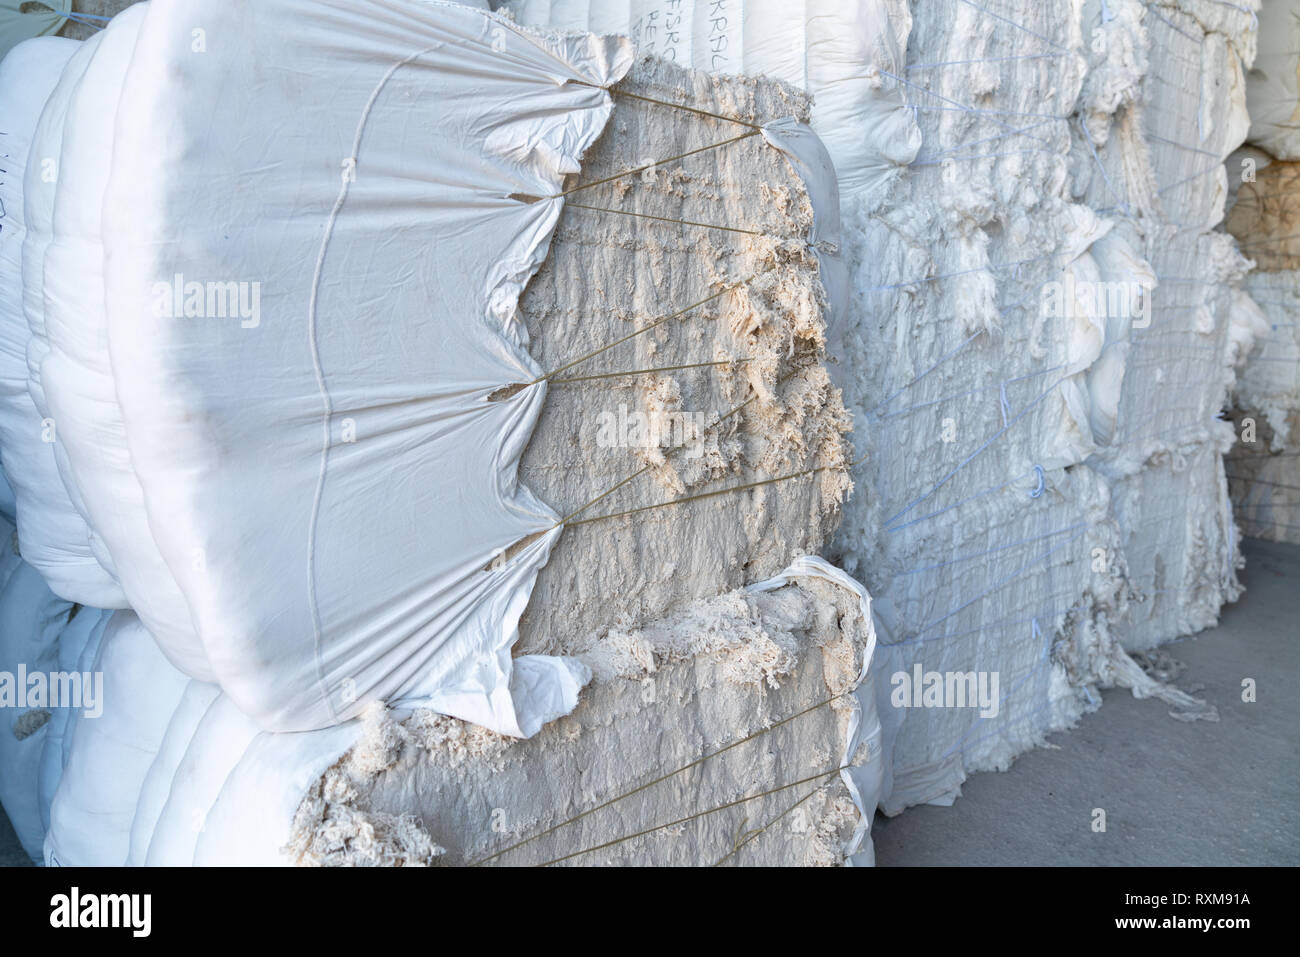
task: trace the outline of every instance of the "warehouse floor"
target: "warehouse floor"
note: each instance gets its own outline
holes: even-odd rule
[[[1248,539],[1243,546],[1248,566],[1241,574],[1248,594],[1224,609],[1219,627],[1162,647],[1187,668],[1174,682],[1217,705],[1220,723],[1174,721],[1160,700],[1136,700],[1125,690],[1106,691],[1102,710],[1084,718],[1073,731],[1051,736],[1051,747],[1022,755],[1007,773],[976,774],[964,784],[963,795],[951,808],[916,807],[891,820],[877,814],[873,833],[879,865],[1300,865],[1300,702],[1295,694],[1300,661],[1300,547]],[[1242,679],[1255,678],[1257,703],[1242,702]],[[1095,807],[1106,811],[1105,833],[1091,830]]]
[[[1105,692],[1105,706],[1072,731],[1052,736],[1052,746],[1021,756],[1006,774],[977,774],[966,783],[963,796],[952,808],[916,807],[891,820],[877,815],[873,835],[880,865],[1187,865],[1300,864],[1300,701],[1294,693],[1300,669],[1300,546],[1247,540],[1246,596],[1224,610],[1220,626],[1163,649],[1187,666],[1175,683],[1215,703],[1222,719],[1217,723],[1174,721],[1159,700],[1136,701],[1126,690]],[[0,866],[27,863],[6,818],[0,812]],[[1242,678],[1256,679],[1257,703],[1241,702]],[[1106,832],[1092,831],[1094,808],[1106,811]]]

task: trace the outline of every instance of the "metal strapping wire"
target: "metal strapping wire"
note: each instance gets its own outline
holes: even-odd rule
[[[475,862],[470,867],[487,863],[556,831],[677,775],[698,766],[711,759],[756,739],[799,718],[852,693],[842,692],[819,702],[720,748],[704,755],[672,771],[668,772],[547,828]]]
[[[995,20],[1005,23],[1027,34],[1043,41],[1056,50],[1066,53],[1070,52],[1067,48],[1056,42],[1047,36],[1031,29],[1009,18],[996,13],[970,0],[959,0],[963,3],[981,12]]]
[[[630,370],[556,379],[551,380],[552,384],[577,383],[615,378],[707,367],[712,367],[744,363],[753,361],[749,358],[734,358],[714,361]]]
[[[1281,488],[1289,490],[1300,491],[1300,486],[1286,484],[1267,481],[1260,479],[1255,479],[1230,473],[1224,473],[1227,479],[1272,487]]]
[[[651,504],[613,513],[567,522],[571,527],[609,519],[619,518],[667,507],[716,497],[733,492],[739,492],[811,475],[826,471],[832,471],[844,468],[852,469],[866,459],[864,458],[847,466],[820,466],[781,476],[756,481],[744,484],[683,497],[665,502]]]
[[[547,861],[537,866],[544,867],[564,862],[573,858],[604,849],[662,830],[681,825],[714,813],[732,808],[800,785],[819,780],[838,774],[840,766],[833,769],[759,792],[701,811],[627,835],[594,845]]]
[[[650,471],[652,466],[646,465],[578,508],[570,512],[552,527],[559,527],[642,475]],[[740,412],[758,398],[755,393],[710,424],[702,432],[709,432]],[[796,367],[777,380],[779,387],[803,369]],[[663,453],[666,458],[687,447],[686,445],[671,446]]]
[[[705,223],[673,218],[626,210],[593,206],[571,202],[566,205],[573,208],[620,215],[674,224],[726,231],[755,236],[764,236],[763,231],[724,225]]]
[[[679,317],[751,282],[776,267],[772,266],[762,272],[730,285],[692,304],[660,318],[597,349],[578,357],[531,381],[526,385],[534,385],[551,379],[560,373],[623,343],[652,330],[672,319]]]
[[[749,121],[688,106],[684,104],[661,100],[625,90],[615,88],[608,91],[613,95],[637,100],[729,122],[748,127],[756,132],[761,131],[761,126]]]
[[[756,839],[782,820],[821,790],[820,786],[811,790],[795,802],[790,805],[761,827],[749,832],[743,840],[736,841],[730,851],[711,866],[717,867],[723,864],[751,842]]]
[[[722,141],[704,146],[673,156],[651,162],[595,181],[577,184],[567,189],[546,197],[552,199],[562,198],[573,193],[616,181],[652,168],[705,152],[721,148],[739,141],[758,135],[759,130],[756,129]]]

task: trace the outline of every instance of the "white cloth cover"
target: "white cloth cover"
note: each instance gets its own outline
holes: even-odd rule
[[[38,673],[46,675],[57,669],[57,641],[72,605],[51,593],[39,573],[28,564],[17,562],[0,592],[0,801],[23,847],[34,859],[39,859],[45,828],[38,785],[41,756],[50,727],[44,699],[36,706],[28,699],[28,677]],[[39,724],[40,712],[46,712],[46,720]]]
[[[66,19],[66,15],[72,8],[72,0],[44,0],[38,3],[22,3],[17,0],[7,0],[0,8],[0,59],[12,49],[30,39],[50,36],[59,31]]]
[[[764,125],[761,130],[765,141],[781,152],[804,184],[814,211],[812,231],[807,239],[818,260],[820,277],[827,296],[830,312],[827,323],[827,355],[842,355],[842,340],[850,302],[848,270],[840,252],[842,245],[840,190],[832,160],[824,143],[807,124],[791,118],[783,118]],[[838,379],[844,372],[838,362],[827,365],[832,377]]]
[[[79,866],[122,866],[128,857],[131,826],[144,781],[189,680],[169,663],[152,637],[132,612],[115,612],[105,629],[92,670],[103,673],[104,712],[93,720],[74,710],[66,734],[71,736],[71,751],[51,808],[50,827],[44,845],[46,865]]]
[[[220,695],[214,698],[199,722],[172,776],[167,799],[160,812],[149,841],[145,862],[148,866],[188,866],[193,863],[195,846],[202,831],[206,829],[206,818],[224,782],[259,732],[258,727],[237,709],[228,697]]]
[[[1263,148],[1276,158],[1291,161],[1300,160],[1300,3],[1295,0],[1268,0],[1258,12],[1257,54],[1249,74],[1246,92],[1250,121],[1249,142]]]
[[[291,863],[283,852],[291,837],[295,814],[311,786],[355,744],[362,730],[359,719],[326,730],[298,733],[260,732],[212,685],[192,682],[171,721],[141,793],[132,830],[132,851],[127,863],[160,866],[281,866]],[[853,707],[841,753],[841,776],[860,812],[859,824],[844,852],[857,865],[871,864],[875,858],[868,838],[871,816],[881,793],[885,770],[881,742],[881,730],[872,683],[866,680],[875,648],[870,599],[862,585],[818,557],[799,558],[779,576],[750,586],[753,591],[773,590],[801,577],[821,578],[857,593],[868,637],[853,698]]]
[[[41,358],[40,375],[49,415],[58,425],[59,440],[69,472],[64,478],[78,491],[95,534],[106,544],[126,599],[175,665],[190,674],[209,681],[213,676],[181,592],[157,548],[144,507],[143,493],[132,466],[109,358],[103,275],[104,251],[100,222],[121,88],[148,3],[131,6],[109,24],[68,104],[62,139],[61,184],[56,195],[51,240],[45,252],[44,314],[47,349]]]
[[[158,548],[179,584],[216,680],[239,708],[268,730],[302,730],[340,724],[372,700],[417,702],[512,735],[526,735],[574,706],[586,669],[562,659],[509,657],[520,614],[557,533],[555,514],[517,483],[516,466],[545,396],[542,384],[495,403],[490,393],[539,374],[514,311],[519,292],[543,259],[562,202],[518,199],[555,194],[611,115],[608,87],[631,66],[626,40],[543,37],[487,12],[438,2],[359,0],[178,1],[149,6],[123,87],[103,216],[109,350],[130,453]],[[524,547],[489,569],[494,557],[525,539]]]
[[[845,194],[875,186],[892,168],[912,162],[921,146],[921,135],[893,77],[903,77],[904,60],[885,0],[543,0],[514,0],[506,5],[524,24],[560,29],[625,34],[637,44],[638,52],[658,55],[684,66],[713,73],[767,75],[814,95],[811,125],[826,144]]]
[[[886,770],[882,739],[882,727],[878,713],[874,683],[867,680],[877,644],[870,595],[862,585],[842,570],[815,556],[804,556],[796,560],[778,576],[748,586],[750,591],[772,591],[800,577],[819,578],[847,588],[858,595],[867,639],[857,680],[852,693],[852,710],[841,755],[840,775],[859,813],[858,823],[844,852],[847,862],[857,866],[875,866],[874,848],[869,838],[872,819],[883,792]]]
[[[359,720],[321,731],[296,733],[261,732],[209,683],[191,680],[167,725],[165,735],[142,785],[131,829],[128,865],[281,866],[290,863],[281,852],[290,839],[295,812],[311,785],[354,744],[361,727]]]
[[[256,736],[225,779],[206,817],[204,830],[198,837],[192,861],[195,866],[284,866],[292,862],[283,853],[291,838],[296,813],[309,789],[356,741],[362,729],[358,720],[334,728],[293,734],[265,732]]]
[[[170,793],[171,784],[199,725],[210,707],[220,694],[220,690],[214,684],[191,680],[168,724],[160,746],[142,786],[131,828],[127,866],[143,866],[147,859],[150,843]]]
[[[58,670],[64,674],[77,673],[84,676],[92,672],[100,641],[113,612],[81,607],[58,635],[57,646]],[[52,709],[40,759],[39,776],[37,784],[43,831],[47,831],[50,823],[50,809],[70,753],[70,736],[67,731],[72,722],[76,708],[64,706]],[[102,707],[102,702],[96,701],[95,708]]]
[[[90,46],[59,38],[40,38],[18,45],[0,64],[0,116],[4,117],[5,176],[0,177],[0,322],[0,455],[14,495],[19,538],[24,558],[38,569],[55,592],[68,600],[99,607],[123,605],[123,595],[92,552],[90,530],[62,481],[56,462],[57,424],[40,413],[29,392],[30,323],[40,324],[42,264],[57,180],[63,94],[71,94],[72,78],[89,59]],[[47,104],[53,105],[49,122],[39,123]]]
[[[68,105],[103,36],[98,34],[78,46],[66,63],[41,112],[30,141],[23,183],[24,238],[22,252],[23,311],[30,332],[26,347],[28,390],[40,421],[40,449],[17,448],[23,458],[54,477],[41,485],[40,509],[19,507],[19,533],[26,559],[43,572],[55,592],[70,600],[99,607],[124,607],[125,601],[113,578],[106,550],[90,530],[77,489],[67,481],[68,471],[57,435],[58,424],[49,414],[40,373],[41,362],[48,348],[45,332],[44,300],[45,254],[51,240],[54,205],[60,183],[62,138]],[[20,440],[33,443],[30,425]]]

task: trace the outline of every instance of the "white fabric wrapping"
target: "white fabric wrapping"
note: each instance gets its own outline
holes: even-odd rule
[[[126,598],[173,663],[191,675],[211,681],[212,674],[183,597],[154,540],[144,507],[143,493],[131,465],[124,424],[109,360],[104,294],[101,213],[108,178],[118,100],[148,3],[131,6],[110,23],[68,104],[62,140],[62,182],[56,196],[51,240],[45,252],[44,315],[48,349],[42,357],[40,375],[50,416],[55,420],[70,473],[64,478],[77,489],[93,529],[110,552]]]
[[[147,866],[188,866],[193,862],[194,850],[200,834],[206,828],[206,817],[227,777],[260,731],[226,696],[217,696],[212,702],[197,725],[171,780],[168,797],[154,826],[145,860]]]
[[[65,675],[79,674],[84,689],[86,675],[92,675],[92,667],[104,632],[113,612],[82,607],[59,634],[57,641],[57,669]],[[74,703],[52,709],[40,758],[37,786],[43,829],[48,832],[50,822],[50,809],[70,753],[70,736],[67,732],[73,721],[77,708]],[[97,701],[93,703],[96,710],[103,704]],[[83,702],[88,707],[92,702]]]
[[[44,574],[52,590],[68,600],[103,608],[126,607],[125,599],[113,576],[108,552],[89,527],[77,488],[66,480],[69,473],[57,433],[59,424],[50,416],[39,368],[49,348],[45,330],[44,297],[45,255],[52,238],[54,206],[61,178],[62,138],[68,106],[103,36],[98,34],[79,46],[65,66],[40,115],[30,143],[23,184],[25,228],[22,256],[23,311],[31,334],[27,343],[28,391],[40,418],[40,450],[18,446],[19,453],[44,475],[52,471],[54,475],[41,483],[42,495],[38,508],[19,508],[19,534],[26,559]],[[31,443],[30,429],[20,440]]]
[[[167,726],[161,743],[142,785],[131,827],[127,866],[142,866],[146,862],[151,841],[161,815],[170,794],[171,784],[203,717],[220,694],[220,690],[211,683],[192,680],[187,686]]]
[[[41,293],[44,248],[48,237],[57,177],[62,107],[75,84],[74,78],[89,59],[89,50],[75,41],[41,37],[16,46],[0,65],[0,116],[4,117],[5,176],[0,177],[0,294],[0,455],[14,495],[19,538],[25,559],[43,574],[52,589],[64,599],[102,607],[122,605],[122,594],[92,552],[90,530],[61,479],[56,462],[57,423],[46,419],[29,393],[29,353],[32,324],[43,327]]]
[[[39,573],[32,566],[19,562],[0,591],[0,679],[4,684],[0,688],[0,801],[24,849],[35,859],[39,857],[45,829],[38,785],[41,756],[49,730],[49,720],[36,726],[46,700],[33,703],[28,696],[30,676],[38,673],[46,675],[57,669],[57,637],[65,624],[71,605],[51,593]]]
[[[359,720],[335,728],[294,734],[263,733],[254,738],[227,776],[207,814],[204,828],[197,840],[192,861],[195,866],[284,866],[291,862],[283,852],[291,838],[296,813],[306,794],[327,769],[353,746],[361,730]]]
[[[518,617],[558,531],[551,511],[517,483],[516,466],[546,392],[537,384],[500,403],[487,401],[494,390],[538,376],[514,311],[518,294],[544,257],[561,202],[517,199],[555,194],[607,120],[613,106],[603,88],[621,77],[632,61],[626,40],[545,39],[496,16],[462,6],[409,0],[279,0],[254,4],[182,0],[149,7],[123,89],[103,219],[110,355],[130,451],[156,542],[184,595],[216,680],[237,706],[267,730],[299,730],[337,725],[372,700],[415,701],[510,734],[525,736],[575,704],[584,669],[557,658],[510,659]],[[229,282],[248,308],[233,317],[211,298]],[[194,24],[203,24],[205,52],[195,53]],[[524,547],[489,569],[494,557],[525,539]]]
[[[1250,126],[1249,141],[1265,149],[1276,158],[1291,161],[1300,160],[1300,29],[1300,5],[1294,0],[1268,0],[1258,12],[1257,54],[1249,74],[1246,92]]]
[[[870,673],[877,642],[869,594],[861,583],[817,556],[804,556],[796,560],[778,576],[749,586],[750,591],[770,591],[783,586],[800,577],[818,578],[846,588],[858,595],[867,638],[857,679],[852,691],[852,710],[840,759],[840,775],[859,813],[858,823],[844,852],[847,861],[858,866],[874,866],[874,848],[868,836],[876,807],[882,797],[886,773],[881,722],[878,713],[874,683],[867,680]]]
[[[42,3],[26,3],[8,2],[0,7],[0,58],[4,57],[13,48],[31,39],[48,37],[60,30],[72,8],[72,0],[42,0]]]
[[[189,680],[166,660],[156,643],[133,613],[119,610],[107,624],[92,670],[103,673],[104,713],[90,720],[81,712],[73,712],[67,733],[71,736],[71,753],[51,808],[50,829],[45,841],[45,860],[48,865],[77,866],[120,866],[127,860],[131,826],[144,780],[161,743],[165,731]]]
[[[785,82],[814,96],[811,125],[826,144],[845,194],[872,189],[882,183],[891,171],[914,160],[921,145],[920,132],[894,78],[903,76],[904,60],[885,0],[622,0],[515,0],[507,5],[522,23],[557,29],[626,34],[641,53],[654,54],[687,67],[714,73],[763,75]]]

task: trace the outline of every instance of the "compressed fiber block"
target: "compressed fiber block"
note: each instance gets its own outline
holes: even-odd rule
[[[837,204],[833,176],[802,171],[799,152],[817,142],[793,132],[807,109],[807,98],[779,84],[735,77],[711,77],[650,58],[640,60],[617,90],[611,127],[587,156],[576,183],[612,181],[570,194],[550,254],[520,301],[533,355],[543,370],[558,370],[521,464],[521,479],[566,522],[520,622],[521,650],[556,655],[612,620],[653,621],[682,600],[713,595],[776,574],[798,555],[815,552],[831,537],[849,490],[850,422],[828,366],[834,320],[824,274],[833,269]],[[663,104],[678,104],[766,126],[765,134]],[[621,177],[623,171],[697,150],[704,151]],[[689,223],[758,231],[754,236]]]
[[[1300,9],[1295,0],[1269,0],[1258,6],[1258,52],[1249,74],[1247,91],[1250,120],[1250,141],[1278,158],[1290,161],[1300,160]]]
[[[1014,4],[995,12],[952,0],[911,6],[905,90],[925,139],[917,159],[883,192],[864,195],[842,211],[851,281],[846,388],[861,463],[834,553],[876,596],[884,653],[878,679],[915,668],[996,673],[1013,693],[994,719],[956,709],[889,712],[882,686],[882,720],[893,761],[892,813],[918,801],[951,801],[967,770],[998,767],[1095,705],[1094,686],[1120,682],[1152,694],[1121,646],[1144,647],[1214,622],[1220,603],[1236,598],[1236,546],[1217,463],[1227,439],[1221,413],[1253,327],[1239,293],[1248,265],[1229,237],[1215,232],[1227,193],[1223,161],[1246,134],[1244,71],[1255,51],[1250,10],[1203,3]],[[1188,515],[1172,522],[1155,506],[1157,487],[1181,488]],[[1193,596],[1191,609],[1129,600],[1152,591],[1160,567],[1162,597]]]
[[[849,787],[836,769],[846,762],[867,809],[874,807],[881,775],[879,729],[869,704],[857,746],[844,754],[857,711],[848,692],[860,678],[862,655],[872,642],[858,592],[821,579],[795,576],[795,583],[769,593],[737,592],[692,603],[664,619],[629,630],[612,629],[578,654],[597,674],[578,709],[528,741],[514,741],[423,711],[400,723],[376,714],[353,749],[323,775],[299,808],[291,850],[299,862],[330,865],[465,863],[532,864],[837,864],[859,847],[863,825]],[[867,843],[858,863],[872,859]]]

